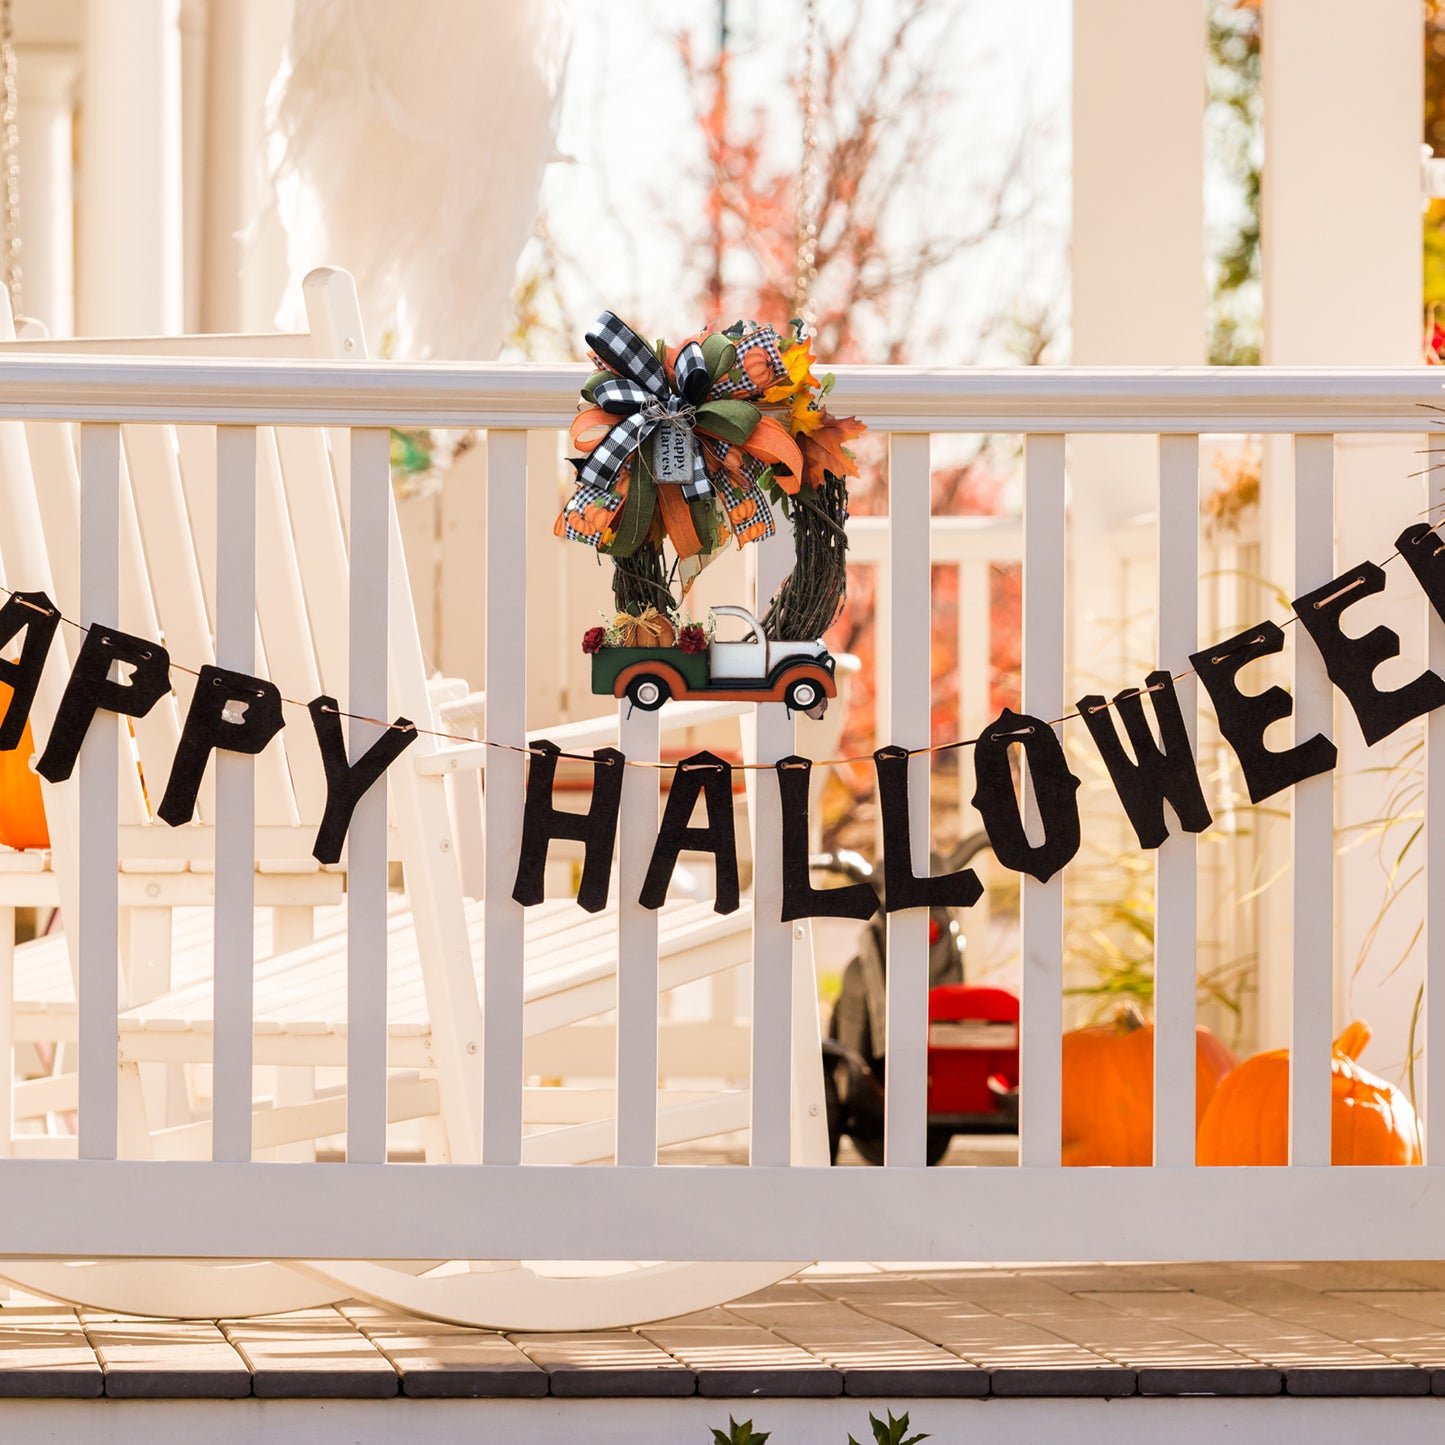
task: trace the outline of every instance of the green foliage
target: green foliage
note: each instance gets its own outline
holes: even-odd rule
[[[1439,313],[1445,309],[1445,200],[1431,199],[1423,219],[1423,298],[1426,309],[1435,311],[1437,320],[1441,319]]]
[[[1260,359],[1260,226],[1262,115],[1260,10],[1225,0],[1212,0],[1209,19],[1209,132],[1213,150],[1236,198],[1235,213],[1212,237],[1209,362],[1218,365],[1256,365]]]
[[[909,1416],[907,1412],[895,1419],[890,1409],[886,1425],[870,1412],[869,1420],[875,1445],[913,1445],[930,1437],[925,1433],[919,1433],[905,1438],[909,1425]],[[860,1445],[850,1433],[848,1439],[850,1445]]]
[[[730,1415],[726,1434],[720,1429],[712,1428],[713,1445],[763,1445],[768,1439],[771,1432],[755,1432],[751,1420],[738,1423]]]

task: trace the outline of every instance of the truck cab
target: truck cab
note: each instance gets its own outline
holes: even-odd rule
[[[717,623],[717,636],[708,649],[710,675],[714,681],[735,680],[761,681],[769,677],[779,664],[790,658],[820,659],[828,655],[822,641],[800,642],[775,642],[767,639],[759,622],[748,609],[735,605],[720,605],[712,609]]]

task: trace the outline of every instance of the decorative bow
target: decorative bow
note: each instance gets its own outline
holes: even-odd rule
[[[661,356],[612,312],[605,312],[586,339],[603,367],[583,386],[583,406],[571,425],[571,438],[581,456],[574,460],[578,484],[557,522],[557,534],[603,548],[614,557],[630,557],[660,524],[689,577],[716,553],[725,527],[740,543],[770,537],[775,529],[761,485],[770,474],[790,493],[801,485],[803,455],[787,430],[758,406],[767,388],[787,379],[775,332],[764,326],[734,339],[720,333],[704,334]],[[662,426],[676,427],[685,437],[686,461],[679,467],[674,454],[664,476],[643,442]]]
[[[595,330],[586,334],[586,341],[600,360],[618,374],[592,387],[592,401],[606,413],[623,418],[615,423],[578,468],[578,483],[609,491],[648,435],[666,421],[690,434],[697,419],[697,409],[706,399],[711,382],[701,346],[691,341],[679,352],[673,368],[676,389],[670,384],[667,371],[650,346],[611,311],[602,313]],[[694,443],[689,446],[691,466],[688,479],[680,483],[683,495],[690,500],[706,498],[712,490],[701,448]]]

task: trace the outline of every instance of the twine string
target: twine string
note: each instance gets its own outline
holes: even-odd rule
[[[534,757],[546,756],[550,750],[396,722],[329,707],[324,710],[348,720],[452,742],[499,749]],[[773,771],[775,767],[842,766],[874,762],[872,753],[811,760],[805,763],[731,763],[735,771]],[[0,582],[0,591],[21,605],[47,616],[52,616],[86,634],[93,627],[70,618],[54,607],[47,610]],[[718,770],[719,765],[691,763],[686,760],[650,761],[623,758],[623,766],[659,770]],[[975,746],[985,738],[983,734],[973,738],[959,739],[906,750],[909,757],[939,753]],[[1111,710],[1122,701],[1164,689],[1163,683],[1122,692],[1116,699],[1090,707],[1090,714]],[[616,766],[618,760],[576,751],[556,750],[555,757],[602,766]],[[1264,642],[1263,634],[1255,634],[1233,649],[1210,654],[1210,662],[1217,666],[1239,652]],[[1033,724],[1008,733],[986,735],[992,741],[1006,741],[1034,733]],[[1314,606],[1323,606],[1362,584],[1357,577]],[[1171,685],[1199,675],[1196,668],[1191,667],[1170,675]],[[1077,709],[1043,725],[1052,728],[1082,717]],[[286,706],[309,711],[309,703],[282,695],[281,702]],[[169,666],[199,679],[199,670],[171,660]],[[1423,535],[1439,535],[1445,524],[1443,517]],[[1301,619],[1293,612],[1278,625],[1288,627]],[[1380,565],[1387,565],[1403,555],[1397,548]],[[1445,551],[1444,544],[1431,555]]]

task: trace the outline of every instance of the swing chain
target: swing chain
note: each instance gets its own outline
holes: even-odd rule
[[[22,310],[22,278],[20,262],[19,207],[18,99],[13,16],[13,0],[0,0],[0,82],[3,86],[3,104],[0,108],[0,167],[3,171],[3,213],[0,217],[0,248],[3,252],[3,279],[9,290],[12,313],[18,315]]]
[[[816,159],[818,104],[819,22],[817,0],[806,0],[806,45],[802,95],[803,127],[795,235],[795,269],[792,312],[811,328],[814,320],[812,293],[817,274],[817,205],[818,171]]]

